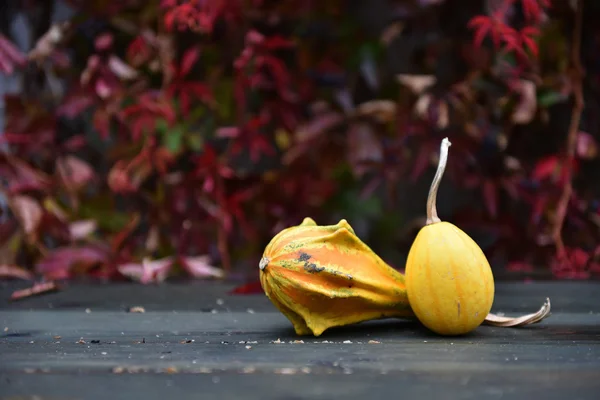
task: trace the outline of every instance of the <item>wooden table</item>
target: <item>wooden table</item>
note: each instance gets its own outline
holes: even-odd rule
[[[295,336],[290,324],[263,295],[235,296],[227,295],[232,285],[208,283],[171,283],[158,286],[127,284],[90,285],[74,283],[61,292],[10,303],[7,299],[11,292],[23,284],[0,282],[0,399],[100,399],[335,399],[401,399],[405,396],[421,399],[600,399],[600,284],[574,282],[526,284],[498,283],[493,311],[519,315],[537,310],[547,296],[551,298],[553,313],[548,319],[534,326],[518,329],[481,327],[473,334],[458,339],[433,336],[417,324],[398,320],[378,321],[330,331],[318,338]],[[146,313],[128,313],[128,307],[143,306]]]

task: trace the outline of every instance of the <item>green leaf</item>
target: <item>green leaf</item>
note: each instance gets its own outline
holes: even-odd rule
[[[218,115],[222,118],[228,120],[233,117],[234,103],[233,95],[234,91],[233,84],[232,80],[228,79],[221,79],[216,86],[215,94],[215,98],[217,106]]]
[[[200,106],[193,107],[188,115],[187,120],[190,121],[198,121],[205,117],[207,115],[207,111],[204,105],[198,105]]]
[[[563,102],[567,99],[565,96],[558,92],[548,90],[538,93],[537,100],[538,104],[543,107],[549,107],[556,104]]]
[[[202,150],[204,142],[204,140],[202,136],[199,132],[191,132],[186,136],[186,140],[187,144],[192,151],[198,152]]]
[[[382,206],[381,199],[375,195],[368,198],[362,198],[360,195],[360,191],[358,185],[353,185],[353,187],[348,187],[341,191],[328,202],[328,206],[336,211],[350,220],[370,220],[379,216],[382,212]]]
[[[221,62],[223,50],[218,46],[204,46],[202,53],[202,63],[206,66],[210,66],[217,65]]]
[[[497,62],[505,62],[510,65],[513,66],[517,66],[517,60],[515,55],[511,52],[506,52],[508,53],[497,53],[496,58]]]
[[[93,198],[81,204],[79,211],[79,219],[93,219],[97,222],[100,229],[107,230],[111,232],[117,232],[123,229],[129,221],[130,217],[129,214],[117,211],[115,211],[114,198],[111,192],[107,194]]]
[[[162,118],[158,119],[157,118],[155,125],[156,131],[160,134],[165,134],[169,129],[168,125],[166,120]]]
[[[184,130],[181,126],[177,126],[172,128],[168,131],[163,134],[163,144],[170,152],[175,153],[179,152],[182,147],[184,134]]]

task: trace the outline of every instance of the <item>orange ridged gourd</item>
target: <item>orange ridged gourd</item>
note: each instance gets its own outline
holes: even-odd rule
[[[275,236],[266,247],[260,263],[260,282],[265,293],[271,301],[293,324],[296,334],[320,336],[326,329],[375,319],[394,317],[414,317],[408,302],[403,275],[388,265],[363,242],[359,239],[346,220],[341,220],[337,225],[319,226],[310,218],[305,218],[302,224],[284,229]]]
[[[405,275],[408,298],[413,311],[421,323],[431,330],[441,335],[459,335],[469,333],[482,324],[490,312],[494,299],[494,279],[490,265],[482,250],[472,238],[454,224],[439,220],[436,208],[436,198],[439,185],[445,169],[450,141],[446,138],[442,141],[438,168],[430,189],[427,202],[427,223],[418,233],[409,251],[405,271]]]

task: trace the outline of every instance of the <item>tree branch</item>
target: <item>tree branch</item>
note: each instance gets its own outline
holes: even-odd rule
[[[565,167],[566,182],[558,202],[553,234],[553,238],[556,245],[558,256],[565,256],[565,248],[562,236],[562,229],[573,190],[572,183],[572,167],[575,154],[577,139],[581,117],[584,107],[584,101],[582,84],[583,76],[583,69],[580,58],[583,17],[583,0],[577,0],[571,54],[571,66],[572,70],[571,79],[575,103],[572,110],[571,120],[567,138],[567,147],[564,159],[563,169]]]

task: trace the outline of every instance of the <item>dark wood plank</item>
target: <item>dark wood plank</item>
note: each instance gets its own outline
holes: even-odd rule
[[[275,311],[274,307],[262,294],[246,296],[231,296],[226,294],[237,285],[206,282],[167,283],[146,286],[128,283],[108,284],[68,284],[63,291],[47,294],[42,296],[29,298],[16,302],[9,302],[10,295],[14,289],[27,287],[28,283],[18,282],[0,282],[0,309],[25,310],[35,309],[78,310],[89,308],[96,310],[123,310],[133,305],[141,305],[150,310],[161,311],[184,310],[199,312],[209,312],[213,309],[224,311],[245,311],[248,307],[258,311]],[[600,282],[551,282],[523,284],[497,282],[494,310],[508,312],[529,312],[541,305],[546,297],[551,297],[554,311],[567,312],[600,312]],[[222,306],[217,303],[218,298],[227,301]]]
[[[596,399],[600,389],[600,284],[569,283],[533,285],[499,284],[495,307],[497,311],[532,311],[538,308],[546,296],[551,297],[554,313],[545,322],[526,328],[514,329],[481,327],[473,334],[459,338],[445,338],[432,335],[416,323],[396,320],[376,321],[330,331],[318,338],[295,336],[288,321],[262,296],[227,296],[230,285],[168,285],[151,288],[132,285],[111,285],[98,289],[76,284],[67,291],[18,303],[4,303],[0,314],[0,347],[0,397],[34,395],[55,399],[94,399],[102,397],[158,399],[175,396],[179,398],[324,399],[340,395],[352,399],[395,397],[404,395],[454,399],[509,397],[513,399],[545,398]],[[124,312],[124,304],[146,306],[146,313],[135,314]],[[91,294],[85,298],[76,298],[87,290]],[[65,306],[69,301],[81,302],[75,306]],[[158,293],[156,298],[151,297],[152,289]]]

